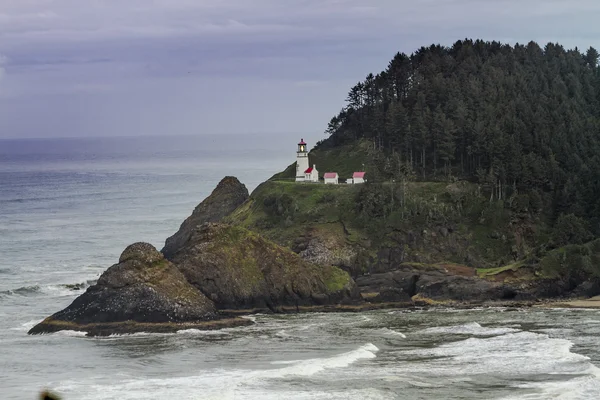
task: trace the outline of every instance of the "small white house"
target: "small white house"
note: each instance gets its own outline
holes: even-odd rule
[[[335,172],[329,172],[324,174],[324,183],[327,184],[338,184],[339,177],[337,173]]]
[[[348,183],[359,184],[364,183],[365,172],[355,172],[353,173],[352,182],[350,182]]]
[[[313,167],[306,169],[304,172],[305,175],[304,182],[313,182],[318,183],[319,181],[319,176],[317,168],[316,170],[316,165],[313,165]]]
[[[353,184],[353,178],[349,178],[346,180],[346,184]]]

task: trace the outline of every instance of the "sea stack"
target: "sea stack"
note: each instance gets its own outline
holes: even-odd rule
[[[188,242],[194,229],[198,226],[208,222],[219,222],[226,216],[232,212],[249,198],[249,193],[245,185],[240,182],[236,177],[226,176],[219,183],[210,195],[196,207],[192,213],[181,225],[178,231],[173,235],[167,239],[164,247],[161,251],[169,260],[184,244]]]
[[[213,303],[187,281],[180,271],[149,243],[136,243],[127,247],[120,256],[119,263],[112,266],[100,276],[97,283],[89,288],[68,307],[47,318],[30,330],[29,334],[45,333],[63,330],[71,330],[84,331],[91,335],[99,335],[119,333],[128,333],[147,330],[156,331],[168,331],[183,329],[172,323],[202,323],[217,318],[217,313]],[[147,328],[152,323],[152,329]]]

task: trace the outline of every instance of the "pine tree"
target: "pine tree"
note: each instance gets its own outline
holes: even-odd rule
[[[590,226],[600,235],[600,143],[600,68],[598,51],[591,46],[584,54],[576,49],[568,50],[554,42],[542,47],[533,42],[511,46],[500,43],[466,39],[457,42],[449,48],[437,45],[421,48],[410,55],[396,53],[384,72],[370,75],[350,89],[345,108],[331,120],[326,130],[329,143],[340,144],[364,139],[372,143],[372,164],[368,165],[376,179],[390,179],[399,165],[410,168],[426,179],[442,171],[446,176],[458,171],[462,178],[480,182],[489,193],[491,199],[507,199],[512,192],[524,193],[535,191],[548,204],[552,200],[553,207],[547,212],[555,216],[572,214],[594,221]]]

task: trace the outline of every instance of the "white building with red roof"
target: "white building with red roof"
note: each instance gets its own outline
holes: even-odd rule
[[[328,172],[324,174],[324,183],[327,184],[338,184],[339,178],[338,174],[335,172]]]
[[[365,176],[365,172],[354,172],[352,178],[352,183],[355,184],[360,184],[365,182],[364,178]]]
[[[318,171],[315,164],[314,166],[309,168],[304,171],[305,177],[304,181],[307,182],[313,182],[318,183],[319,181],[319,176]]]

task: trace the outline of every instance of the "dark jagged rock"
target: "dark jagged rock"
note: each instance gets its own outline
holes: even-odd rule
[[[354,282],[347,273],[335,267],[329,266],[323,267],[307,262],[289,249],[279,246],[244,228],[221,224],[206,223],[195,229],[186,243],[172,258],[189,282],[194,285],[216,304],[218,309],[242,309],[265,308],[276,310],[286,306],[306,306],[350,302],[359,296]]]
[[[96,284],[90,287],[70,305],[65,309],[56,313],[31,329],[30,333],[42,333],[68,329],[86,331],[90,334],[121,333],[141,330],[135,323],[143,324],[143,330],[165,331],[170,327],[174,330],[183,329],[175,324],[180,323],[201,322],[217,318],[215,305],[199,291],[187,282],[184,276],[179,270],[151,245],[146,243],[135,243],[126,248],[120,257],[119,262],[111,267],[101,275]]]
[[[249,195],[247,188],[235,177],[228,176],[223,178],[210,195],[195,208],[193,212],[181,225],[179,230],[172,236],[167,239],[164,248],[160,251],[170,260],[176,252],[188,241],[195,227],[207,222],[218,222],[228,215],[248,199]]]
[[[492,282],[471,276],[456,274],[463,271],[449,271],[440,266],[412,265],[408,264],[400,266],[397,270],[381,273],[377,273],[359,277],[356,281],[362,293],[370,294],[369,300],[373,302],[404,302],[417,295],[421,297],[439,300],[472,301],[504,300],[513,299],[519,294],[516,289],[504,284]]]

